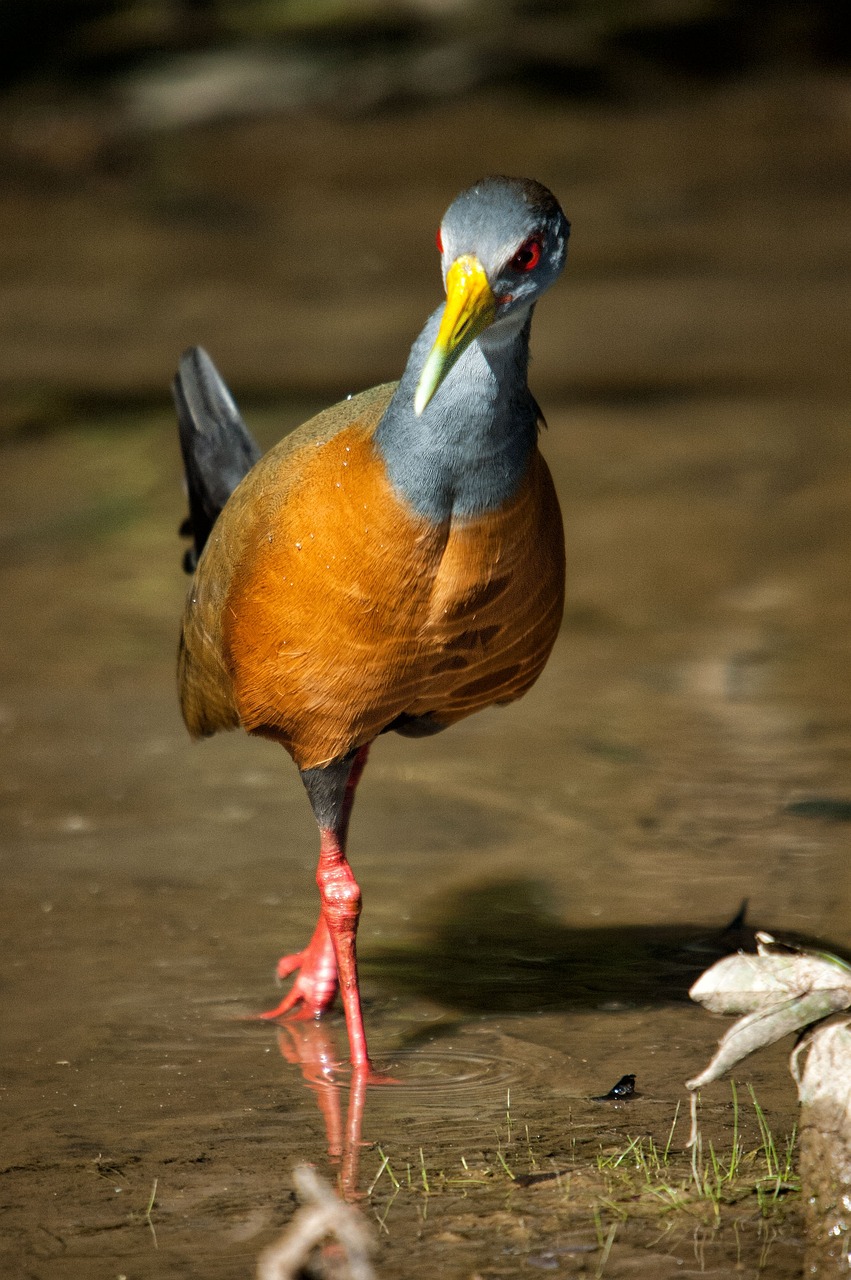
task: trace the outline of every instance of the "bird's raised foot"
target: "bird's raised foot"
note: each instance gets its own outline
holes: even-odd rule
[[[301,951],[281,957],[276,967],[276,976],[282,980],[298,970],[298,975],[289,991],[277,1007],[257,1015],[261,1019],[269,1021],[286,1016],[290,1019],[304,1020],[319,1017],[332,1006],[338,989],[337,965],[334,950],[324,918],[320,918],[309,945]]]
[[[291,989],[275,1008],[257,1014],[258,1019],[270,1021],[286,1016],[290,1020],[302,1020],[317,1019],[329,1010],[335,999],[337,989],[336,968],[332,980],[328,981],[326,974],[303,966]]]

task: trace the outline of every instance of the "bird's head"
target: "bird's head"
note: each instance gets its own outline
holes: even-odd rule
[[[437,236],[447,296],[447,300],[438,336],[422,370],[414,401],[415,412],[420,415],[455,362],[470,343],[487,329],[500,330],[504,323],[515,333],[540,295],[557,279],[565,263],[570,226],[558,202],[548,189],[532,180],[490,176],[458,195],[442,219]]]

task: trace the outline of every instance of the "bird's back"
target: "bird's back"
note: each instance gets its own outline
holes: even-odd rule
[[[563,603],[564,557],[560,511],[546,464],[535,448],[520,487],[505,504],[474,519],[433,521],[415,512],[391,486],[374,434],[395,389],[391,384],[356,396],[319,415],[279,444],[243,480],[220,515],[198,567],[184,617],[180,664],[181,702],[190,732],[199,736],[238,725],[283,742],[302,769],[325,763],[368,741],[400,718],[424,717],[446,725],[492,703],[508,701],[523,694],[542,670],[559,628]]]

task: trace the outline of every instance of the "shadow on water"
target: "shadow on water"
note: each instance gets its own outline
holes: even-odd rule
[[[702,971],[725,953],[753,946],[755,931],[745,920],[746,902],[726,925],[713,929],[711,925],[627,925],[580,929],[563,924],[548,908],[548,886],[528,878],[513,878],[467,887],[442,900],[434,923],[419,930],[418,942],[383,949],[372,946],[362,961],[362,969],[393,991],[432,999],[462,1012],[519,1013],[656,1005],[687,1000],[689,988]]]

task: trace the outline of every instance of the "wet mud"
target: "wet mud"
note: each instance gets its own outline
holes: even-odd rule
[[[543,1273],[610,1276],[799,1275],[803,1259],[802,1220],[793,1192],[765,1216],[753,1194],[716,1215],[708,1203],[652,1210],[606,1167],[637,1138],[671,1148],[671,1181],[688,1180],[683,1082],[704,1064],[723,1026],[686,1001],[693,976],[755,927],[850,946],[847,800],[851,702],[848,496],[851,464],[848,394],[817,338],[795,335],[804,352],[776,349],[765,378],[634,393],[560,387],[556,327],[594,288],[580,277],[538,321],[548,430],[543,446],[562,498],[568,544],[569,602],[562,634],[543,678],[520,704],[483,714],[432,740],[380,740],[357,800],[349,851],[365,895],[360,940],[368,1031],[377,1064],[398,1082],[361,1093],[333,1062],[346,1052],[342,1019],[276,1028],[249,1019],[275,1000],[274,960],[307,940],[315,918],[315,832],[296,772],[280,750],[235,734],[191,746],[175,705],[173,654],[184,589],[176,530],[182,511],[178,456],[169,409],[80,417],[44,434],[17,434],[3,443],[0,510],[2,819],[3,1063],[0,1247],[3,1274],[49,1280],[93,1276],[245,1276],[294,1212],[291,1167],[307,1160],[357,1198],[377,1234],[380,1276],[513,1277]],[[796,1120],[784,1044],[756,1061],[739,1083],[741,1136],[749,1151],[761,1141],[746,1082],[751,1083],[781,1146]],[[256,409],[250,421],[266,444],[317,406],[301,395]],[[705,1141],[729,1147],[734,1120],[729,1089],[717,1084],[702,1099]],[[638,1096],[622,1103],[591,1100],[633,1072]],[[688,304],[721,333],[725,312],[699,291]],[[728,927],[747,898],[747,921]]]

